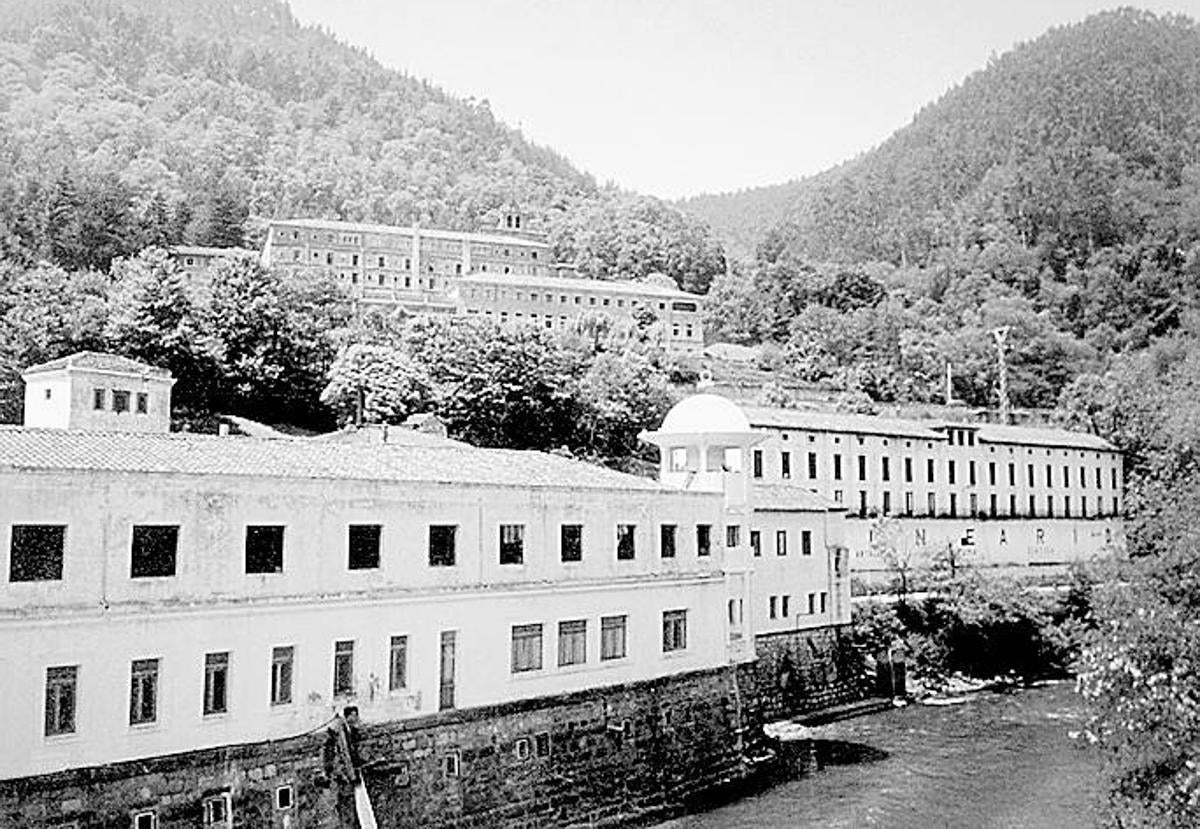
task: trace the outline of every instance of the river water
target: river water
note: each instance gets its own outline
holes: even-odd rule
[[[824,769],[705,813],[685,817],[661,825],[660,829],[713,829],[731,827],[887,827],[891,829],[946,827],[1037,829],[1071,829],[1097,826],[1102,814],[1102,787],[1096,754],[1080,741],[1069,738],[1068,732],[1080,729],[1084,714],[1069,682],[1004,694],[984,693],[961,705],[945,707],[914,705],[819,727],[818,736],[828,742],[830,758]]]

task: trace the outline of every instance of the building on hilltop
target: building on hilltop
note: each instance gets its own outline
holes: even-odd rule
[[[8,564],[0,592],[0,669],[8,678],[0,720],[10,745],[0,756],[0,825],[42,825],[49,818],[86,825],[205,825],[330,826],[347,790],[321,737],[349,705],[359,712],[353,757],[384,825],[510,824],[563,822],[596,810],[644,809],[684,791],[705,792],[753,770],[755,717],[807,708],[857,691],[836,650],[849,610],[840,506],[808,494],[760,502],[747,455],[762,439],[734,403],[706,394],[683,400],[647,438],[664,452],[661,480],[644,479],[546,453],[478,448],[442,437],[434,423],[414,419],[414,429],[340,434],[327,439],[237,437],[168,433],[170,375],[122,358],[82,353],[27,371],[29,398],[46,404],[26,427],[0,427],[0,528]],[[136,394],[148,388],[145,428],[129,430],[124,411],[82,420],[95,390]],[[606,778],[619,770],[634,791],[618,803]],[[541,811],[567,793],[582,812]],[[669,770],[654,762],[665,755],[681,759]]]
[[[169,371],[115,355],[87,351],[28,367],[21,376],[25,382],[24,421],[27,428],[41,428],[123,432],[165,432],[169,430],[173,381]]]
[[[478,313],[514,321],[519,318],[548,327],[563,327],[586,309],[621,319],[639,307],[653,311],[664,326],[664,346],[673,351],[693,352],[703,346],[702,297],[649,282],[587,280],[576,277],[573,266],[555,262],[546,236],[528,227],[519,213],[508,211],[496,231],[476,233],[310,219],[271,220],[262,255],[264,264],[286,270],[318,270],[332,274],[354,298],[365,304],[397,306],[414,313]],[[554,292],[552,301],[543,299],[548,292]],[[553,311],[547,305],[558,302]]]

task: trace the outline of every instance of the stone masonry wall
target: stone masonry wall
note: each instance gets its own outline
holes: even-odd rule
[[[863,699],[867,691],[860,660],[850,647],[842,625],[815,629],[787,631],[756,636],[757,661],[740,666],[739,676],[742,693],[754,706],[750,716],[760,723],[789,718],[813,711]]]

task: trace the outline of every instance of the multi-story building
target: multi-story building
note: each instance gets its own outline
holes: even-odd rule
[[[651,311],[660,319],[665,347],[683,351],[699,350],[703,343],[701,297],[651,282],[585,280],[573,277],[574,269],[555,261],[545,236],[523,225],[523,216],[508,211],[500,227],[488,234],[309,219],[271,221],[262,256],[264,264],[286,270],[320,270],[332,273],[353,297],[364,304],[398,306],[415,313],[490,313],[498,319],[524,319],[540,325],[565,327],[571,319],[588,310],[622,319],[640,307]],[[552,293],[556,306],[551,314],[544,296]]]
[[[735,404],[706,394],[684,400],[647,439],[664,448],[660,482],[541,453],[476,448],[432,434],[393,429],[357,441],[210,436],[167,432],[171,377],[161,370],[106,355],[71,356],[26,371],[28,426],[0,428],[0,530],[8,562],[0,597],[0,713],[9,748],[0,754],[0,825],[230,826],[237,819],[267,826],[331,825],[322,783],[333,768],[311,742],[349,704],[362,716],[362,751],[374,759],[361,773],[386,825],[451,822],[465,815],[490,823],[526,820],[548,786],[569,786],[574,797],[612,809],[613,788],[580,782],[597,763],[646,766],[657,751],[700,758],[677,769],[695,787],[733,778],[748,769],[738,676],[755,677],[773,712],[804,706],[809,699],[785,681],[818,658],[833,664],[833,643],[850,610],[839,508],[806,493],[800,506],[751,482],[747,454],[761,439]],[[522,794],[496,790],[507,774],[529,781]],[[756,532],[780,545],[755,555]],[[515,800],[512,810],[490,812],[497,798]],[[827,668],[812,671],[829,686]]]
[[[1033,567],[1058,566],[1090,557],[1122,541],[1122,460],[1117,448],[1093,435],[1060,429],[933,421],[915,421],[784,409],[750,408],[750,422],[770,435],[751,456],[752,477],[767,484],[788,483],[806,488],[845,506],[849,515],[846,532],[856,574],[881,576],[892,566],[885,559],[891,555],[916,561],[947,552],[986,566]]]

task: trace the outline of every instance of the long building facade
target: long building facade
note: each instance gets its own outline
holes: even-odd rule
[[[171,377],[159,370],[107,355],[83,353],[26,371],[27,426],[0,428],[0,537],[6,542],[7,576],[0,589],[0,716],[9,746],[0,755],[0,826],[353,826],[357,780],[381,825],[529,825],[673,812],[686,800],[754,772],[754,722],[858,693],[837,645],[850,613],[844,508],[803,488],[757,486],[750,454],[763,438],[734,403],[707,393],[685,399],[645,438],[663,450],[660,481],[642,479],[543,453],[481,449],[433,435],[392,429],[375,440],[276,439],[168,433]],[[348,733],[354,748],[338,753],[333,736]]]
[[[652,282],[577,279],[573,268],[553,261],[553,252],[544,235],[529,228],[520,214],[508,211],[500,227],[487,234],[311,219],[275,220],[270,223],[262,255],[263,263],[288,271],[316,270],[332,274],[351,296],[366,305],[397,307],[413,313],[478,313],[514,321],[519,319],[550,328],[563,328],[587,311],[626,321],[639,309],[656,317],[665,347],[674,352],[691,353],[703,348],[702,297]]]

